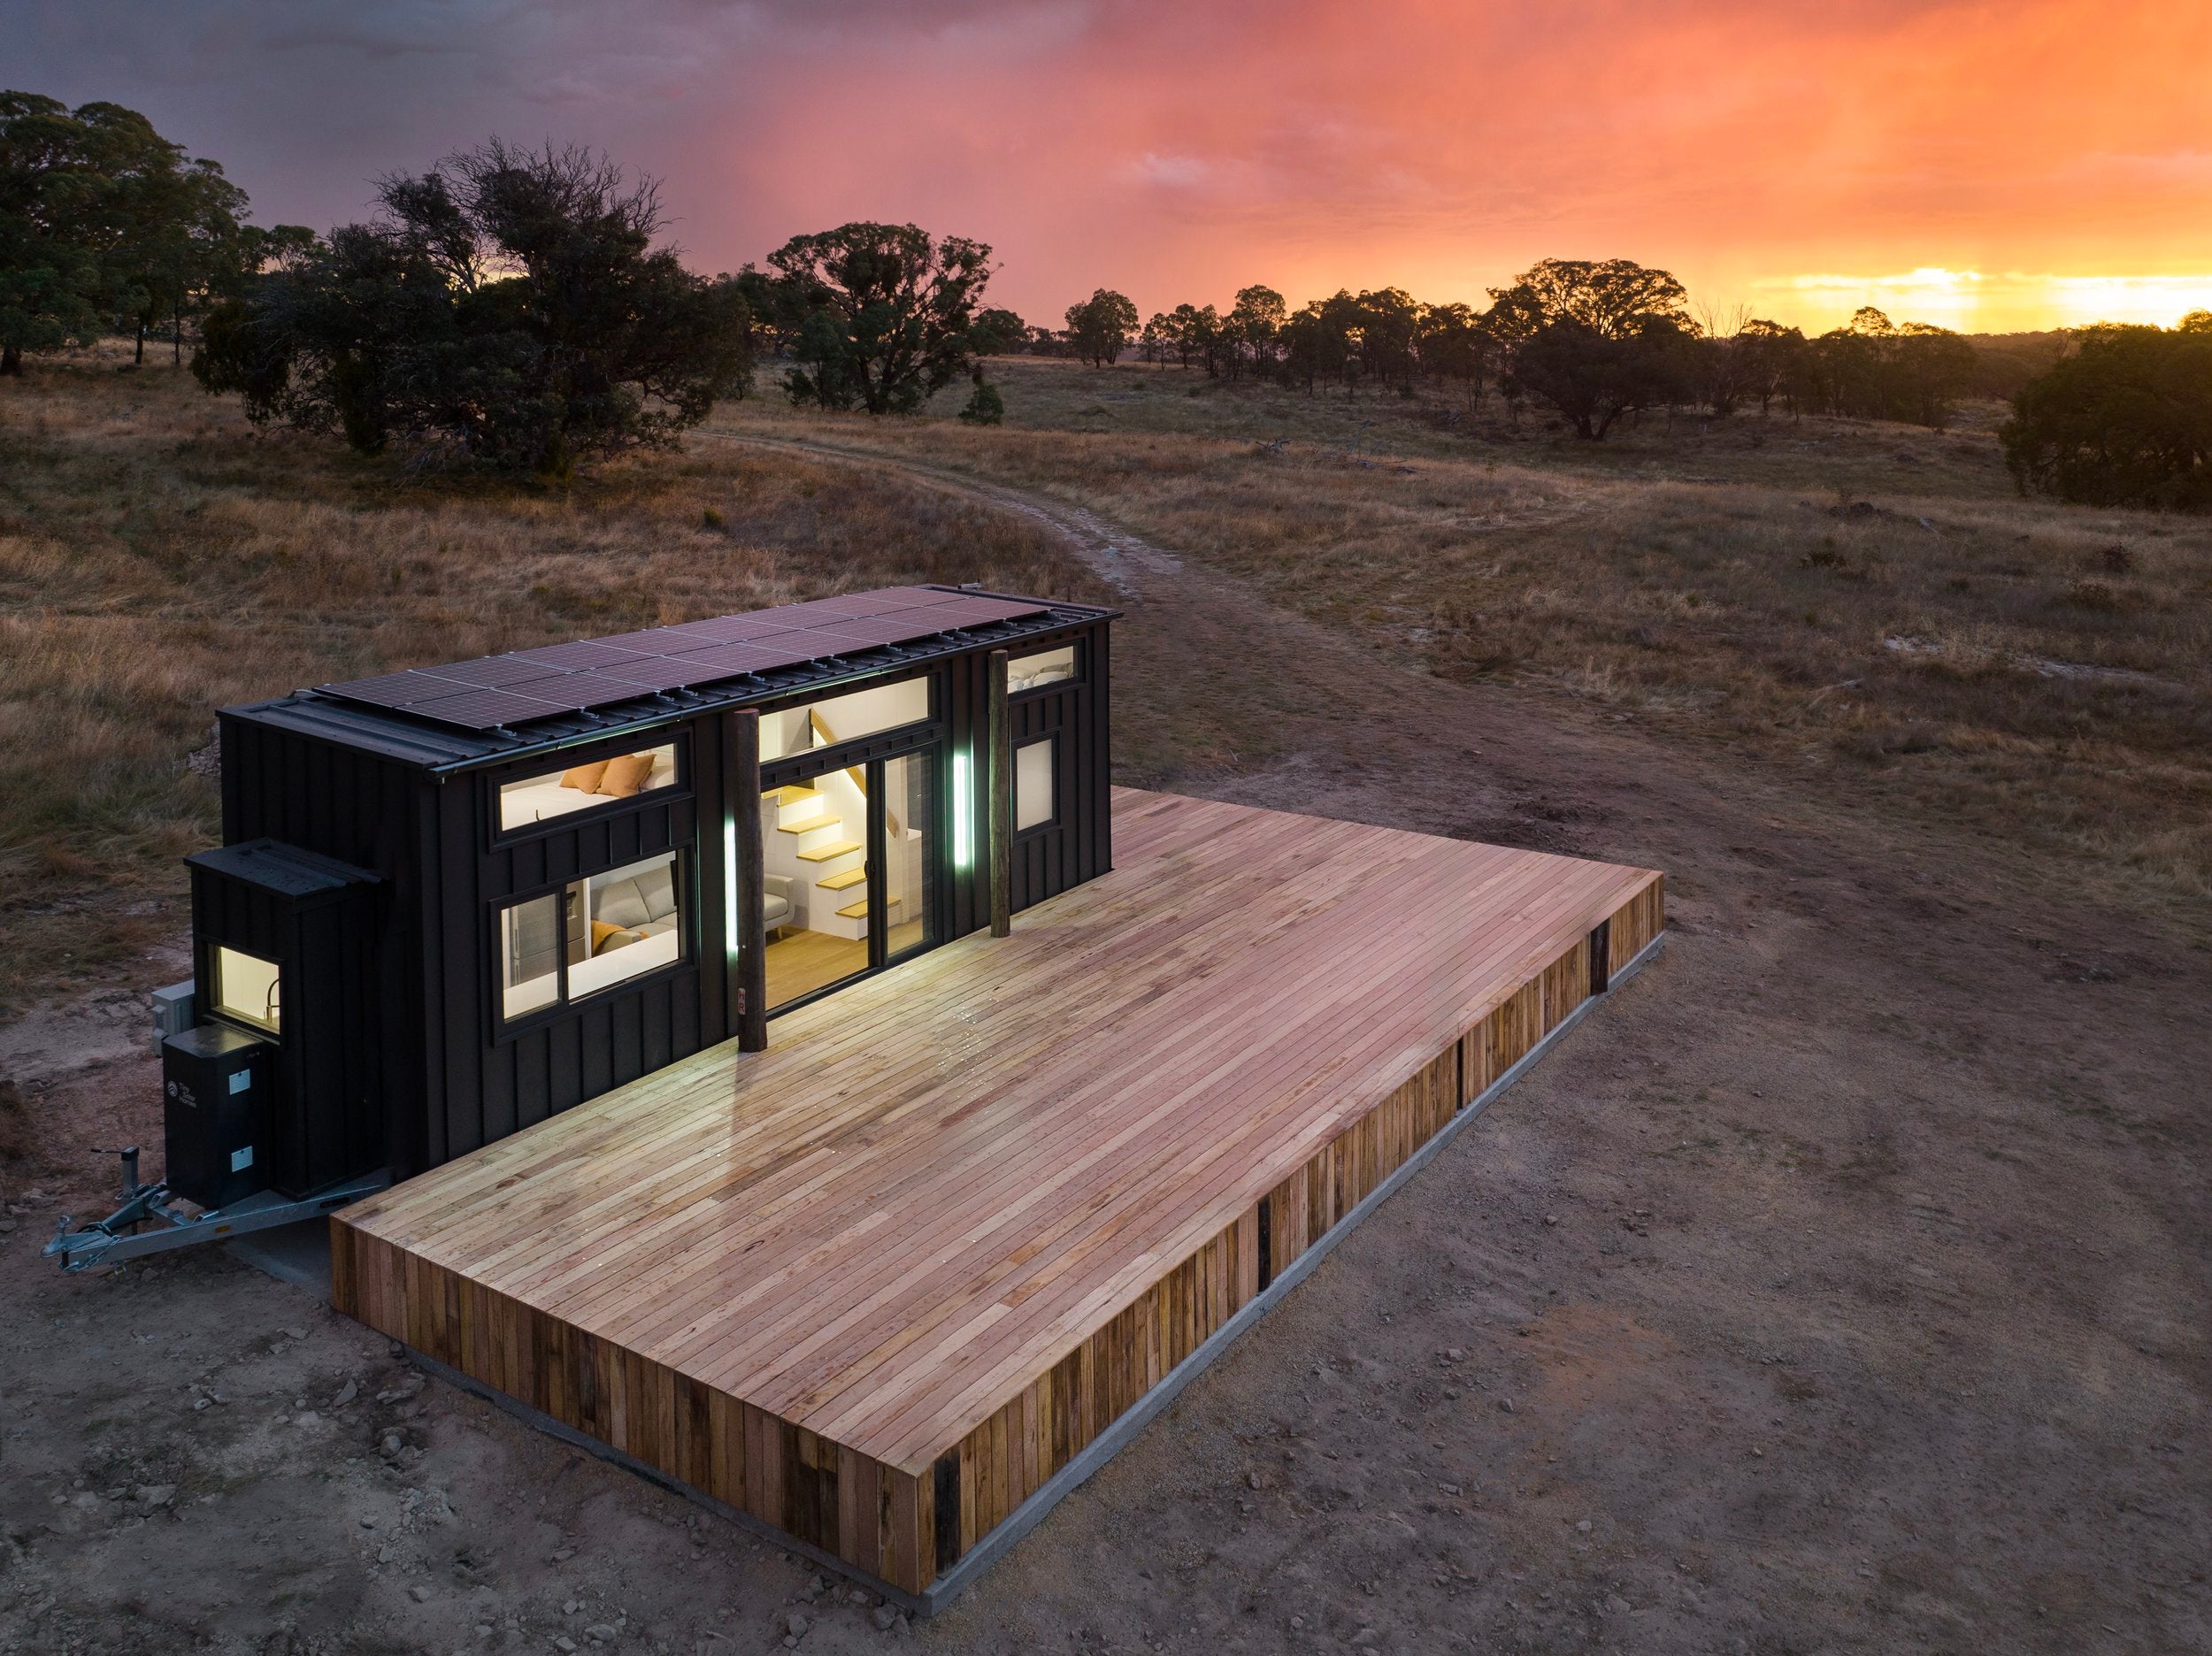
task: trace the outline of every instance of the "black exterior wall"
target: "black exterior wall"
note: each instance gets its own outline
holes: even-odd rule
[[[717,709],[677,711],[664,723],[523,757],[442,765],[415,760],[382,729],[358,738],[327,709],[293,701],[226,710],[221,717],[225,843],[267,837],[372,870],[383,878],[346,1016],[370,1032],[381,1061],[373,1100],[349,1105],[349,1141],[365,1161],[331,1177],[388,1165],[398,1177],[439,1164],[736,1035],[724,918],[730,908],[725,850],[731,808],[757,811],[757,797],[731,798]],[[497,1017],[495,916],[501,905],[672,849],[677,853],[684,942],[678,964],[509,1029]],[[1077,643],[1080,680],[1017,695],[1010,707],[1015,743],[1058,733],[1057,816],[1015,843],[1014,907],[1027,907],[1110,869],[1108,617],[1020,640],[1021,654]],[[938,942],[988,924],[984,834],[988,646],[933,661],[939,869]],[[496,830],[499,781],[673,740],[680,748],[678,783],[618,808],[505,835]],[[978,853],[964,870],[950,866],[954,755],[964,755]],[[761,697],[762,709],[801,703],[912,673],[909,667],[815,691]],[[321,1087],[303,1071],[291,1108]]]

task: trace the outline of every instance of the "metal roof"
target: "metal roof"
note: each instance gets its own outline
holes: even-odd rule
[[[491,656],[441,667],[415,669],[317,686],[320,694],[472,731],[503,731],[562,716],[623,704],[648,695],[720,683],[789,667],[859,656],[992,624],[1033,617],[1049,610],[1042,600],[1010,598],[933,586],[890,588]]]
[[[972,650],[1005,646],[1119,616],[1118,610],[962,588],[930,586],[887,589],[529,651],[295,692],[289,696],[224,709],[227,715],[377,754],[434,771],[450,771],[627,733],[714,709],[762,703],[916,667]],[[481,676],[514,671],[494,663],[540,661],[549,655],[574,665],[569,678],[603,663],[596,649],[674,633],[699,643],[703,628],[738,634],[691,652],[718,676],[649,691],[626,674],[622,699],[532,716],[511,724],[468,726],[434,713],[428,702],[442,699],[411,682],[414,677],[436,679],[450,696],[469,688],[451,675],[472,670],[477,691],[505,687]],[[940,630],[897,642],[872,643],[848,635],[835,640],[842,653],[811,655],[775,666],[733,667],[733,651],[766,636],[756,625],[773,621],[777,631],[808,634],[788,648],[814,648],[861,617],[853,605],[915,594],[967,601],[957,611],[944,604],[901,604],[876,614],[905,625],[935,610]],[[397,679],[380,702],[357,692]],[[1001,618],[982,619],[980,605],[995,606]],[[839,606],[847,620],[834,620],[825,605]]]

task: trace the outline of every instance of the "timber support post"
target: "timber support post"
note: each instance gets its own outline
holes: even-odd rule
[[[1002,648],[991,651],[988,666],[988,794],[990,931],[994,939],[1010,936],[1011,841],[1013,837],[1012,765],[1008,687],[1010,653]]]
[[[725,946],[734,957],[729,970],[731,1012],[741,1052],[764,1052],[767,1046],[763,824],[759,754],[759,717],[757,709],[744,709],[726,715],[724,741],[727,833],[725,878],[732,882],[733,892],[725,911],[734,918],[733,933]]]

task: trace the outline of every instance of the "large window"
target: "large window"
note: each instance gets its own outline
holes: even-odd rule
[[[760,758],[765,763],[926,721],[930,716],[929,679],[925,676],[873,686],[803,706],[762,714],[760,726]]]
[[[1014,755],[1014,825],[1017,832],[1049,824],[1057,817],[1056,749],[1056,739],[1049,737],[1018,747]]]
[[[215,951],[213,1006],[216,1012],[272,1034],[280,1033],[280,970],[276,963],[219,945]]]
[[[645,793],[673,786],[678,778],[676,747],[672,743],[503,783],[499,790],[499,820],[502,832],[528,827],[534,823],[603,806]]]
[[[1077,676],[1076,645],[1069,645],[1011,659],[1008,668],[1008,689],[1010,695],[1074,680]]]
[[[672,852],[568,884],[561,889],[503,908],[498,916],[503,1016],[511,1021],[565,1001],[573,1001],[673,963],[680,958],[684,931],[680,864]]]

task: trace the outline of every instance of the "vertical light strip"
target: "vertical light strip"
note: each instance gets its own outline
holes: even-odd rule
[[[726,956],[733,962],[741,954],[741,941],[739,938],[738,866],[735,818],[726,816],[724,837],[725,867],[725,939]]]
[[[972,867],[973,852],[972,802],[970,776],[970,755],[964,751],[956,751],[952,762],[953,809],[953,862],[956,869],[964,870]]]

